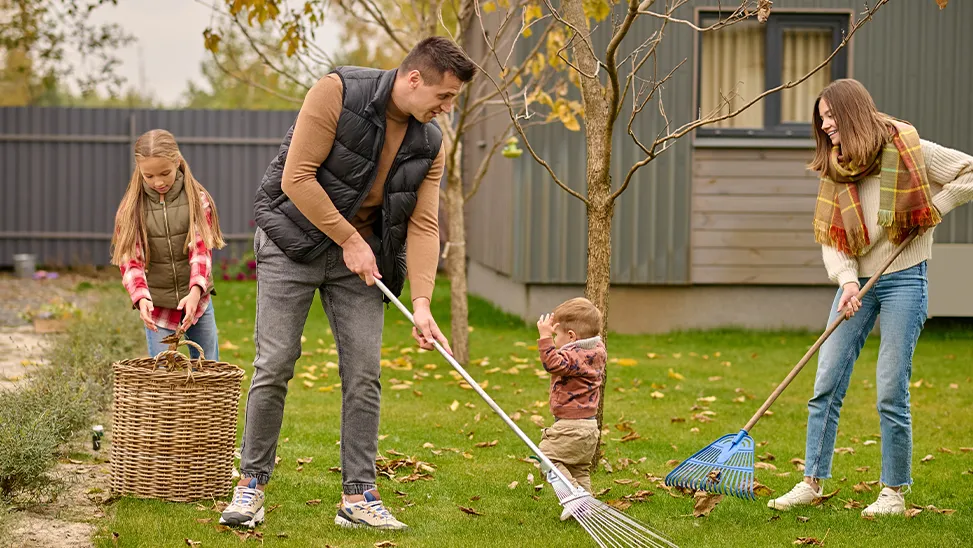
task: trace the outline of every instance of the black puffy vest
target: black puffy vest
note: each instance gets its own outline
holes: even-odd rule
[[[357,212],[373,184],[386,133],[386,109],[396,75],[396,70],[387,71],[358,67],[340,67],[335,70],[343,83],[343,104],[331,152],[317,171],[317,179],[343,217],[350,220]],[[439,152],[442,142],[442,133],[436,121],[424,124],[410,117],[406,133],[385,181],[383,203],[375,231],[381,238],[381,249],[376,259],[384,282],[396,296],[400,295],[406,276],[405,245],[408,223],[416,205],[418,190]],[[282,174],[294,128],[293,124],[287,132],[276,156],[267,168],[255,197],[254,208],[255,222],[292,261],[303,263],[308,262],[319,256],[334,242],[310,222],[281,190]]]

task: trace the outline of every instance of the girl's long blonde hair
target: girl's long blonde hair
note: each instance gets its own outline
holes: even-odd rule
[[[149,263],[149,253],[144,215],[144,204],[146,197],[143,187],[143,179],[138,164],[139,159],[157,157],[164,158],[176,164],[184,179],[184,191],[188,197],[190,227],[186,242],[186,246],[191,246],[199,234],[208,249],[219,249],[225,246],[215,202],[206,190],[193,176],[188,164],[181,154],[175,139],[171,133],[162,129],[154,129],[143,134],[136,140],[134,148],[135,167],[128,186],[117,211],[111,247],[112,264],[119,265],[137,257],[137,246],[141,247],[144,263]],[[205,195],[210,207],[211,224],[207,222],[200,193]]]

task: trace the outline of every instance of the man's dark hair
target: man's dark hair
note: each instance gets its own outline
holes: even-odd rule
[[[452,40],[446,37],[434,36],[420,41],[403,60],[400,66],[400,75],[413,70],[418,70],[426,82],[430,84],[438,84],[447,72],[451,73],[463,82],[469,82],[475,76],[476,66],[460,47]]]

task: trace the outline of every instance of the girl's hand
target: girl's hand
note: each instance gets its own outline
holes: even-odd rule
[[[147,328],[153,331],[158,331],[158,329],[152,318],[151,314],[154,308],[151,300],[143,298],[138,303],[141,319]]]
[[[541,315],[537,323],[537,326],[539,334],[539,338],[552,337],[559,324],[554,322],[553,318],[553,314]]]
[[[199,301],[201,297],[201,290],[199,286],[194,285],[191,289],[189,294],[180,301],[177,307],[180,310],[184,310],[184,318],[181,327],[183,331],[188,330],[196,321],[195,317],[197,310]]]

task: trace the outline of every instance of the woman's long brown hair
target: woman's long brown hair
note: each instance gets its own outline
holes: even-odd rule
[[[824,88],[814,103],[812,121],[816,145],[815,155],[808,167],[820,173],[829,168],[831,151],[833,147],[830,139],[822,128],[822,118],[819,111],[820,100],[824,99],[828,105],[840,136],[840,153],[845,162],[850,165],[865,166],[873,160],[890,137],[890,130],[887,116],[878,111],[872,97],[861,83],[853,79],[838,79]]]
[[[190,225],[186,245],[191,246],[199,234],[208,249],[219,249],[225,246],[215,202],[202,185],[194,178],[188,164],[182,156],[174,137],[169,131],[156,129],[145,133],[136,140],[134,150],[136,165],[125,193],[117,210],[111,248],[112,264],[119,265],[137,257],[137,246],[141,247],[144,263],[149,263],[149,253],[143,208],[146,195],[143,189],[143,179],[138,164],[139,159],[158,157],[164,158],[174,163],[184,176],[184,191],[187,195],[189,205]],[[205,195],[210,207],[211,224],[207,222],[200,193]]]

